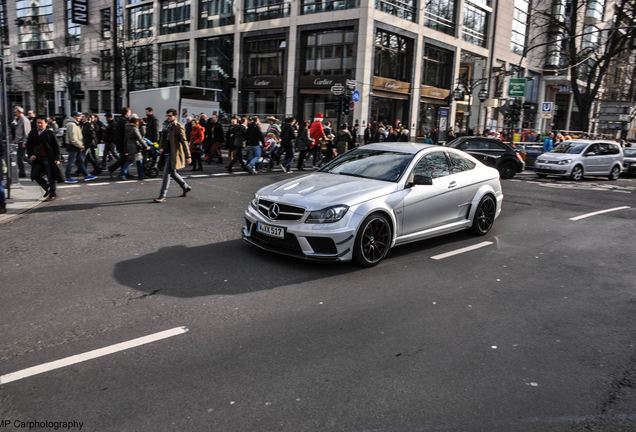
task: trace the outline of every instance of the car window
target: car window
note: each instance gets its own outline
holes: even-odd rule
[[[416,165],[413,171],[414,174],[429,177],[433,179],[449,175],[450,171],[447,158],[443,152],[435,152],[424,155]]]
[[[598,144],[591,144],[587,149],[585,152],[585,154],[595,153],[597,155],[600,153],[599,146]]]
[[[501,151],[505,151],[506,150],[504,146],[502,144],[495,141],[485,141],[486,149],[491,150]]]
[[[448,153],[450,161],[450,170],[451,174],[455,174],[461,172],[467,171],[473,169],[476,165],[474,162],[454,153]]]
[[[609,155],[610,153],[610,151],[609,144],[605,143],[599,143],[598,146],[599,150],[599,154],[604,155]]]
[[[487,149],[487,144],[484,142],[480,140],[470,140],[470,141],[465,144],[467,144],[465,148],[461,148],[463,149],[468,150],[483,150]]]
[[[627,157],[636,157],[636,148],[625,148],[624,151],[624,155]]]
[[[363,146],[342,155],[319,170],[322,172],[394,182],[398,181],[414,157],[413,154],[378,150],[367,150]]]
[[[552,151],[554,153],[578,154],[579,154],[585,149],[586,145],[585,143],[573,141],[567,141],[557,145]]]
[[[609,145],[608,143],[609,150],[609,154],[613,155],[620,154],[620,149],[618,144],[616,144],[610,143]]]

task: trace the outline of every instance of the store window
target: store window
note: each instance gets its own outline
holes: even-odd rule
[[[258,39],[246,40],[245,44],[246,54],[246,76],[250,77],[264,75],[273,75],[275,76],[282,75],[283,71],[284,47],[285,39],[281,37],[270,39]]]
[[[162,0],[160,7],[160,34],[162,35],[182,32],[186,32],[190,30],[190,0]]]
[[[18,0],[16,3],[16,23],[18,30],[18,41],[19,47],[18,56],[21,57],[33,55],[40,55],[50,53],[54,48],[53,38],[54,34],[53,11],[52,0],[42,0],[38,3],[33,3],[29,0]]]
[[[512,25],[512,29],[511,48],[514,53],[522,55],[524,51],[526,43],[528,24],[529,0],[514,0],[514,9]]]
[[[99,92],[96,90],[91,90],[88,92],[89,106],[89,112],[91,113],[95,113],[99,112]]]
[[[199,29],[211,28],[234,24],[235,20],[234,11],[233,13],[234,0],[200,0],[199,5]]]
[[[416,21],[417,17],[417,0],[375,0],[376,8],[377,9],[403,19],[411,21]]]
[[[101,80],[110,80],[112,76],[111,74],[112,68],[112,58],[110,50],[100,50],[100,64]]]
[[[200,87],[217,88],[222,90],[220,97],[220,104],[222,112],[229,113],[232,107],[231,100],[232,87],[230,85],[229,81],[233,76],[233,59],[232,57],[234,41],[232,36],[220,36],[208,38],[198,40],[198,65],[197,82]]]
[[[353,29],[340,29],[304,33],[303,43],[305,56],[302,71],[303,75],[325,76],[334,75],[352,75],[355,67],[355,55],[356,33]]]
[[[244,19],[245,22],[261,21],[285,17],[290,16],[291,6],[291,0],[245,0]]]
[[[464,19],[462,35],[463,39],[464,40],[478,46],[482,47],[486,46],[487,39],[488,17],[488,13],[484,10],[470,3],[466,2],[464,6]]]
[[[153,36],[153,5],[150,4],[145,5],[128,9],[128,20],[129,40],[136,40]]]
[[[144,46],[126,48],[125,60],[123,65],[128,82],[128,88],[130,91],[146,89],[153,87],[153,66],[154,68],[152,46],[148,45]]]
[[[374,75],[404,81],[410,81],[412,65],[413,40],[396,34],[379,29],[376,31],[375,46]]]
[[[454,52],[431,45],[426,45],[424,49],[423,75],[422,84],[440,88],[450,89],[452,84],[454,57]]]
[[[160,69],[159,86],[178,85],[183,80],[189,79],[189,60],[190,48],[189,41],[182,41],[173,43],[166,43],[159,45]]]
[[[66,0],[65,5],[65,11],[66,15],[65,26],[66,33],[65,34],[65,42],[67,46],[79,44],[81,37],[81,25],[72,22],[72,0]]]
[[[102,90],[101,93],[101,112],[111,112],[112,108],[112,103],[111,90]]]
[[[456,26],[456,0],[427,0],[424,5],[424,14],[425,18],[424,25],[432,29],[449,34],[455,34]]]
[[[359,7],[359,0],[303,0],[301,7],[301,14],[308,14],[332,11],[343,10],[348,9],[355,8]]]

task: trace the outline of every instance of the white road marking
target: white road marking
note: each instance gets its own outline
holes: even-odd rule
[[[108,185],[112,183],[108,182],[100,182],[98,183],[89,183],[88,186],[95,186]]]
[[[208,177],[208,175],[206,174],[199,174],[197,175],[190,175],[189,178],[195,178]]]
[[[124,342],[61,359],[0,376],[0,385],[57,369],[97,358],[157,341],[189,332],[187,327],[177,327],[172,329],[156,333]]]
[[[57,186],[57,189],[61,189],[76,188],[81,187],[81,185],[77,184],[66,184],[68,185],[63,185]]]
[[[431,257],[431,259],[438,260],[444,259],[452,256],[467,252],[491,245],[494,242],[486,241],[477,244],[459,249],[445,253],[437,255]]]
[[[577,221],[586,218],[601,214],[617,211],[631,208],[628,206],[621,206],[623,207],[618,207],[589,213],[574,217],[573,217],[568,220]]]
[[[136,183],[139,181],[137,180],[122,180],[112,183],[113,184],[121,184],[132,183]]]

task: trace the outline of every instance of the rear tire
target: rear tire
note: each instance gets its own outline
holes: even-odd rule
[[[391,225],[387,217],[379,213],[375,213],[368,216],[361,224],[354,243],[353,259],[356,264],[363,267],[371,267],[377,265],[386,255],[390,247],[391,241]]]
[[[511,179],[515,176],[516,172],[516,166],[514,163],[510,162],[504,162],[499,168],[499,170],[501,178],[506,179]]]
[[[584,174],[583,167],[580,165],[576,165],[572,170],[570,177],[571,179],[575,181],[579,181],[583,180]]]
[[[494,223],[497,208],[495,199],[490,195],[486,195],[481,200],[478,205],[474,216],[473,223],[471,227],[471,231],[478,236],[482,236],[488,233],[491,229]]]
[[[620,177],[620,173],[621,171],[619,165],[614,165],[616,166],[613,166],[608,176],[608,179],[613,181],[618,179]]]

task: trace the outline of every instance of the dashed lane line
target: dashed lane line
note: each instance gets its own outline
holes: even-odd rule
[[[123,342],[69,357],[35,366],[8,374],[0,376],[0,385],[26,378],[68,366],[94,359],[122,351],[182,334],[187,333],[189,328],[182,326]]]
[[[618,207],[609,209],[601,210],[585,214],[570,218],[569,220],[576,221],[594,216],[607,213],[612,212],[618,211],[631,208],[628,206],[620,206],[622,207]]]
[[[440,260],[460,254],[478,249],[488,246],[494,243],[489,241],[485,241],[480,243],[462,248],[452,251],[437,255],[431,257],[431,259],[436,260]]]

